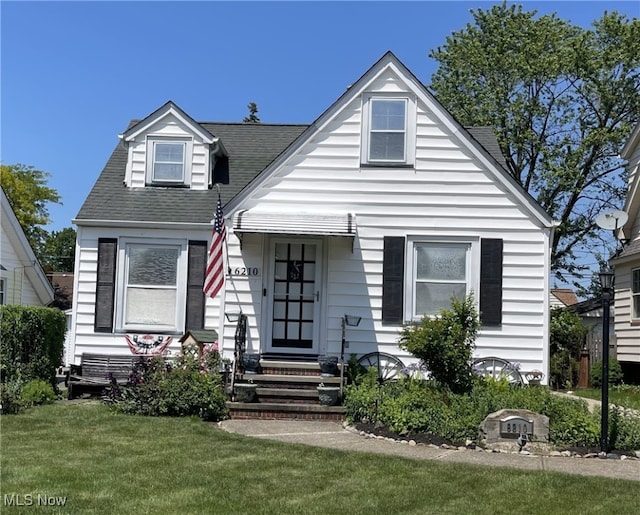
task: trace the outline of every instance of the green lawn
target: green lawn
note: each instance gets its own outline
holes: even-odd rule
[[[640,386],[624,385],[614,386],[609,388],[609,403],[629,408],[640,409]],[[582,397],[599,400],[601,399],[601,388],[590,388],[588,389],[576,389],[574,392],[575,395]]]
[[[125,514],[339,514],[508,514],[637,513],[640,493],[637,482],[579,476],[413,460],[278,443],[228,434],[197,419],[148,418],[115,414],[97,403],[45,405],[14,416],[1,417],[1,466],[2,514],[21,513]],[[30,494],[35,505],[38,495],[67,498],[64,508],[6,506],[14,494],[24,500]]]

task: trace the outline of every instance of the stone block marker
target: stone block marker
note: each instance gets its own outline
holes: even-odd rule
[[[520,447],[516,441],[522,433],[527,435],[525,448],[530,449],[536,448],[541,446],[546,447],[549,441],[549,417],[527,410],[502,409],[487,416],[480,425],[479,432],[479,442],[481,446],[495,449],[508,450],[519,450]]]

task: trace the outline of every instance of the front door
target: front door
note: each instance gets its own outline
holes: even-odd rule
[[[320,303],[321,265],[321,240],[299,239],[282,240],[278,239],[271,242],[271,283],[269,305],[271,328],[270,351],[274,352],[302,354],[314,354],[318,352],[318,323]]]

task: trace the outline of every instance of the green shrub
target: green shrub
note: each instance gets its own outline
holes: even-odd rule
[[[403,327],[399,341],[400,348],[406,350],[423,362],[430,372],[433,379],[453,392],[462,393],[470,391],[473,384],[473,376],[471,359],[479,326],[479,319],[472,295],[468,295],[463,301],[452,299],[451,309],[442,309],[438,317],[423,317],[419,324],[408,324]]]
[[[636,411],[623,408],[610,408],[609,415],[609,445],[610,449],[615,449],[631,451],[640,449],[640,414]]]
[[[0,383],[0,414],[18,414],[23,408],[21,397],[21,392],[24,384],[19,376]]]
[[[579,361],[587,330],[578,314],[563,308],[553,308],[551,312],[550,335],[550,382],[556,389],[576,386],[578,379]]]
[[[23,388],[20,396],[22,404],[26,407],[53,403],[57,397],[52,386],[47,382],[40,379],[34,379],[25,384]]]
[[[60,309],[32,306],[10,306],[0,306],[0,380],[6,381],[20,374],[25,381],[38,378],[48,382],[56,388],[56,370],[62,362],[66,324],[65,314]]]
[[[546,388],[523,388],[512,385],[505,381],[479,378],[475,381],[472,391],[466,394],[456,394],[441,388],[435,382],[407,378],[377,386],[375,378],[347,388],[345,403],[348,419],[352,421],[378,421],[397,433],[426,432],[433,433],[457,443],[462,443],[467,439],[476,440],[479,427],[486,416],[501,409],[525,409],[548,416],[550,420],[550,441],[559,446],[597,446],[599,439],[599,415],[590,413],[586,401],[558,396]],[[624,426],[620,424],[621,432],[620,441],[633,441],[633,424],[625,422]]]
[[[126,385],[121,387],[114,382],[106,391],[104,400],[119,412],[151,416],[197,416],[205,420],[220,420],[226,416],[226,400],[220,375],[217,370],[209,369],[217,362],[215,357],[205,355],[202,360],[190,355],[180,357],[173,363],[165,362],[161,357],[143,358],[136,364]]]
[[[623,377],[621,366],[617,359],[609,357],[608,378],[609,385],[617,385],[622,383]],[[602,384],[602,360],[595,361],[591,368],[591,383],[594,388],[599,388]]]

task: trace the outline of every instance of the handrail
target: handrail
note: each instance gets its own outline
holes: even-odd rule
[[[230,395],[233,401],[234,384],[236,379],[236,375],[244,373],[243,358],[246,348],[247,316],[242,313],[239,313],[235,334],[234,356],[233,369],[231,377],[231,388]]]

